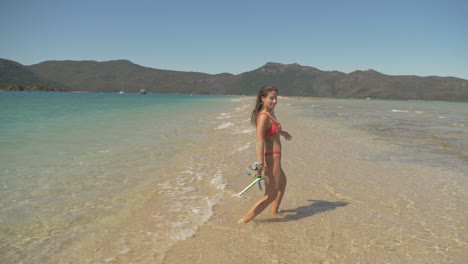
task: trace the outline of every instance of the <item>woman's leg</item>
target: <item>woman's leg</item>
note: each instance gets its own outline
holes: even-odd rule
[[[277,195],[277,191],[273,190],[274,191],[268,190],[267,189],[267,193],[259,199],[242,219],[243,224],[244,223],[248,223],[249,222],[259,214],[270,204],[274,201]]]
[[[272,203],[272,214],[278,215],[279,207],[281,203],[283,196],[285,192],[287,181],[286,176],[281,167],[280,169],[279,188],[278,193],[276,198]]]
[[[276,199],[278,194],[278,190],[277,185],[278,177],[273,177],[275,176],[273,170],[269,170],[264,174],[268,175],[272,175],[266,183],[265,181],[265,193],[251,208],[247,213],[239,222],[242,223],[248,223],[265,209],[269,205]]]

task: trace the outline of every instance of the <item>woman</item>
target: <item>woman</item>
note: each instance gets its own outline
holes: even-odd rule
[[[287,179],[281,165],[281,148],[280,135],[289,141],[293,137],[287,132],[281,130],[281,126],[276,118],[273,110],[277,103],[278,89],[273,86],[264,86],[258,92],[256,100],[256,105],[252,113],[251,119],[252,125],[256,126],[256,151],[259,168],[256,172],[257,174],[263,171],[263,175],[268,176],[268,180],[265,184],[265,193],[253,206],[244,217],[239,220],[239,223],[248,223],[265,209],[268,205],[272,204],[272,213],[277,216],[279,207],[285,191]]]

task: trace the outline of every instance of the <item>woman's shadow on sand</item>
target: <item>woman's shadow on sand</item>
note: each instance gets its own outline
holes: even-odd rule
[[[317,214],[327,211],[334,210],[338,207],[346,206],[350,203],[342,201],[333,202],[322,200],[307,200],[312,203],[309,205],[301,206],[294,209],[288,209],[279,211],[279,216],[276,218],[261,220],[257,222],[285,222],[296,221],[302,218],[308,217]]]

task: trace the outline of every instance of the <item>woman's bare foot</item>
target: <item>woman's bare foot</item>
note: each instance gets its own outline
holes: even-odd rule
[[[240,220],[239,219],[237,223],[240,224],[247,224],[248,223],[244,218],[243,216]]]
[[[278,211],[280,212],[273,212],[272,210],[271,214],[276,217],[278,217],[283,214],[286,213],[282,210]]]

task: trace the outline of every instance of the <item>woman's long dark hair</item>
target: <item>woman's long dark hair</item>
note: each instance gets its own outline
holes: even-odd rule
[[[278,89],[274,86],[263,86],[258,92],[256,99],[256,104],[251,116],[251,124],[254,126],[256,126],[257,120],[257,116],[258,114],[261,110],[263,105],[262,98],[262,97],[266,97],[270,91],[271,92],[274,91],[278,93]]]

